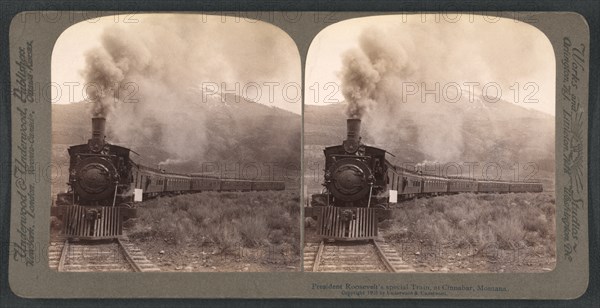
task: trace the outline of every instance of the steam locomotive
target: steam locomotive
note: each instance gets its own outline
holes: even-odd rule
[[[342,144],[325,148],[325,153],[324,193],[311,195],[311,206],[305,208],[305,216],[317,219],[317,235],[330,239],[351,240],[372,239],[378,236],[378,222],[387,219],[391,214],[390,203],[422,196],[433,196],[468,192],[479,193],[543,192],[542,184],[531,182],[513,182],[481,180],[465,177],[447,177],[430,175],[393,165],[387,158],[385,150],[363,144],[360,135],[361,119],[347,119],[347,138]]]
[[[105,139],[106,119],[101,117],[93,117],[92,122],[92,138],[85,144],[71,146],[68,151],[70,157],[68,191],[57,195],[56,203],[51,209],[51,215],[59,218],[62,222],[62,234],[70,238],[89,239],[108,239],[123,236],[123,222],[138,215],[133,202],[159,196],[208,191],[248,191],[285,190],[284,181],[262,181],[231,179],[189,174],[171,173],[141,165],[132,160],[130,149],[107,143]]]

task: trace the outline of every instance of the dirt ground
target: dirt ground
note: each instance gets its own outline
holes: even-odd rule
[[[235,248],[227,252],[219,251],[218,247],[204,246],[199,246],[191,244],[174,245],[158,241],[148,242],[132,241],[137,247],[143,251],[146,257],[163,271],[175,272],[179,271],[186,272],[274,272],[301,271],[300,257],[294,256],[292,247],[285,244],[269,247],[248,248],[242,247]]]
[[[496,246],[492,244],[480,249],[472,247],[464,247],[458,248],[440,245],[440,247],[426,246],[420,243],[392,243],[391,245],[397,250],[405,262],[413,266],[417,272],[438,272],[461,273],[519,273],[546,272],[554,269],[556,262],[555,258],[545,255],[543,247],[534,248],[532,247],[510,250],[500,249]]]
[[[285,272],[301,271],[301,258],[293,253],[294,249],[287,244],[269,247],[249,248],[239,247],[227,252],[221,252],[218,247],[188,245],[175,245],[157,241],[148,242],[131,240],[144,254],[148,259],[163,271],[170,272]],[[54,228],[51,232],[51,241],[65,240],[58,235],[58,231]]]
[[[556,262],[555,258],[544,255],[545,247],[527,247],[522,249],[508,250],[503,250],[492,244],[480,249],[469,247],[456,248],[451,246],[442,246],[438,247],[428,246],[420,242],[392,243],[388,241],[396,250],[405,262],[413,267],[417,272],[432,273],[521,273],[546,272],[554,269]],[[320,238],[316,236],[314,228],[305,228],[305,242],[318,242]],[[385,233],[380,233],[380,238],[385,239]]]
[[[135,245],[142,250],[147,258],[164,271],[177,272],[274,272],[301,271],[300,259],[293,256],[292,249],[284,245],[251,249],[242,247],[226,253],[221,251],[216,247],[185,245],[175,245],[157,242],[144,242],[134,241]],[[447,247],[436,248],[419,243],[410,243],[392,243],[405,262],[413,266],[416,272],[482,273],[515,273],[546,272],[554,269],[556,262],[554,258],[544,255],[542,247],[510,250],[502,250],[492,245],[479,249],[468,247],[461,248]],[[318,242],[319,238],[315,234],[314,229],[306,229],[305,238],[307,242]]]

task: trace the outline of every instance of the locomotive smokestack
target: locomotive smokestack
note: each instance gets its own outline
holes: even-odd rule
[[[103,117],[93,117],[92,120],[92,139],[100,140],[103,141],[105,136],[105,131],[106,119]]]
[[[353,140],[357,143],[361,142],[360,141],[360,130],[361,120],[359,119],[347,119],[347,140]]]
[[[343,143],[344,150],[349,154],[353,154],[356,153],[360,146],[360,129],[361,119],[347,119],[347,139]]]
[[[104,146],[106,119],[103,117],[92,117],[92,136],[88,143],[92,151],[97,151],[101,150]]]

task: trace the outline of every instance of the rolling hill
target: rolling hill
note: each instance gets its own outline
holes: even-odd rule
[[[453,103],[438,103],[433,106],[407,103],[396,109],[373,111],[363,120],[361,134],[363,143],[385,149],[394,155],[391,159],[394,164],[403,165],[429,164],[433,168],[451,163],[475,162],[480,164],[478,176],[482,176],[481,166],[490,163],[498,163],[502,170],[502,178],[507,180],[522,179],[542,180],[547,188],[553,185],[554,178],[555,120],[553,116],[529,109],[501,100],[495,103],[483,102],[480,97],[472,103],[464,101]],[[346,128],[345,103],[321,106],[306,105],[304,111],[304,159],[308,167],[323,163],[323,147],[340,144],[346,137]],[[307,181],[310,191],[319,189],[323,166],[314,167],[318,172],[304,173],[309,177],[318,177]],[[518,175],[515,170],[518,165],[519,171]]]
[[[201,145],[188,143],[183,145],[195,151],[184,160],[171,159],[178,154],[172,149],[168,150],[163,147],[167,138],[166,129],[162,124],[161,119],[130,117],[127,121],[136,121],[138,126],[143,127],[146,133],[137,135],[116,135],[114,127],[124,123],[114,123],[115,118],[109,116],[107,120],[107,142],[130,148],[140,155],[134,158],[145,165],[154,166],[162,162],[161,167],[170,171],[189,173],[207,171],[204,165],[210,165],[210,171],[215,171],[215,163],[228,172],[223,176],[234,177],[243,171],[244,166],[257,166],[261,169],[260,177],[267,178],[273,176],[281,178],[292,169],[298,174],[301,154],[301,116],[278,108],[252,102],[236,96],[230,95],[221,98],[211,100],[205,104],[188,104],[184,108],[180,107],[186,114],[188,119],[201,114],[203,122],[176,123],[185,130],[180,136],[189,136],[196,133],[203,133],[206,137]],[[86,143],[91,135],[91,127],[90,104],[83,102],[65,105],[59,104],[52,105],[52,122],[53,162],[62,167],[57,176],[56,186],[61,189],[66,188],[63,184],[66,180],[68,167],[68,157],[66,149],[72,145]],[[250,178],[257,174],[255,167],[251,167],[247,173]]]

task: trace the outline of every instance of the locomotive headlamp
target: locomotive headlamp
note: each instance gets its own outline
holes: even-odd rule
[[[356,152],[357,151],[359,147],[359,143],[353,140],[344,140],[343,143],[344,150],[348,153],[352,154]]]

